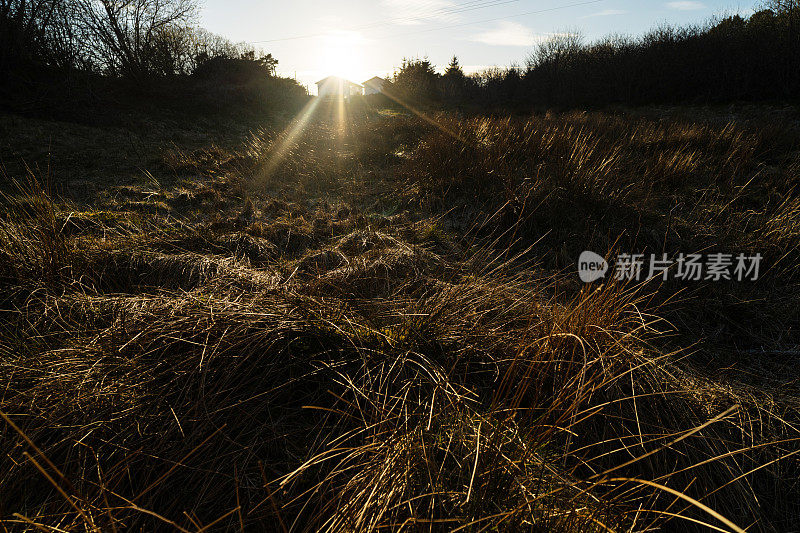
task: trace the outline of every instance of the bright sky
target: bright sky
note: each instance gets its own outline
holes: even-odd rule
[[[235,41],[270,41],[254,43],[279,59],[279,73],[296,78],[315,94],[314,82],[328,75],[338,75],[360,83],[376,75],[384,77],[392,73],[406,57],[428,57],[441,71],[455,53],[466,71],[471,72],[493,66],[508,66],[515,62],[522,64],[535,42],[555,32],[580,30],[589,41],[612,33],[634,35],[639,34],[661,23],[686,24],[703,22],[716,15],[735,13],[750,14],[758,0],[378,0],[338,0],[334,2],[303,0],[272,2],[261,0],[205,0],[201,23],[207,29]]]

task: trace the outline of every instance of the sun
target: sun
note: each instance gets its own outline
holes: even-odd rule
[[[366,74],[364,49],[367,41],[360,33],[351,31],[331,31],[320,38],[320,60],[318,66],[319,71],[325,75],[331,75],[341,77],[357,83],[362,82]]]

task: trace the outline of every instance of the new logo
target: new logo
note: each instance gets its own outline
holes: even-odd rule
[[[579,256],[578,267],[579,276],[581,280],[586,283],[590,283],[603,278],[609,269],[609,264],[602,256],[590,251],[585,251]]]

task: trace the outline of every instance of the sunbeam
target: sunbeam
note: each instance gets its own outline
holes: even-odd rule
[[[457,132],[448,128],[441,123],[415,107],[390,88],[388,86],[383,92],[384,95],[407,109],[420,118],[450,136],[466,144],[472,144],[470,142]]]
[[[308,124],[321,100],[320,98],[311,98],[309,101],[295,117],[287,127],[274,141],[265,165],[261,169],[261,178],[265,180],[270,177],[277,167],[286,156],[293,144]]]

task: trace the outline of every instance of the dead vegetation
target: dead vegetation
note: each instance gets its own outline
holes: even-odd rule
[[[134,191],[117,190],[90,212],[54,199],[36,181],[7,197],[0,227],[0,409],[5,420],[0,428],[0,522],[8,530],[83,531],[181,530],[372,531],[376,530],[639,531],[657,530],[788,531],[800,524],[796,373],[780,377],[781,393],[734,365],[722,374],[713,365],[749,346],[789,350],[797,340],[797,197],[794,190],[799,162],[795,135],[737,127],[584,114],[513,119],[435,117],[439,128],[418,119],[353,108],[339,123],[336,109],[321,108],[296,135],[256,132],[248,145],[221,158],[183,155],[184,166],[202,177],[173,189],[157,188],[135,201],[166,206],[154,215],[126,200]],[[763,253],[772,267],[757,286],[679,287],[667,284],[579,286],[571,273],[561,271],[583,248],[694,251],[710,246]],[[756,364],[737,360],[752,375]]]

